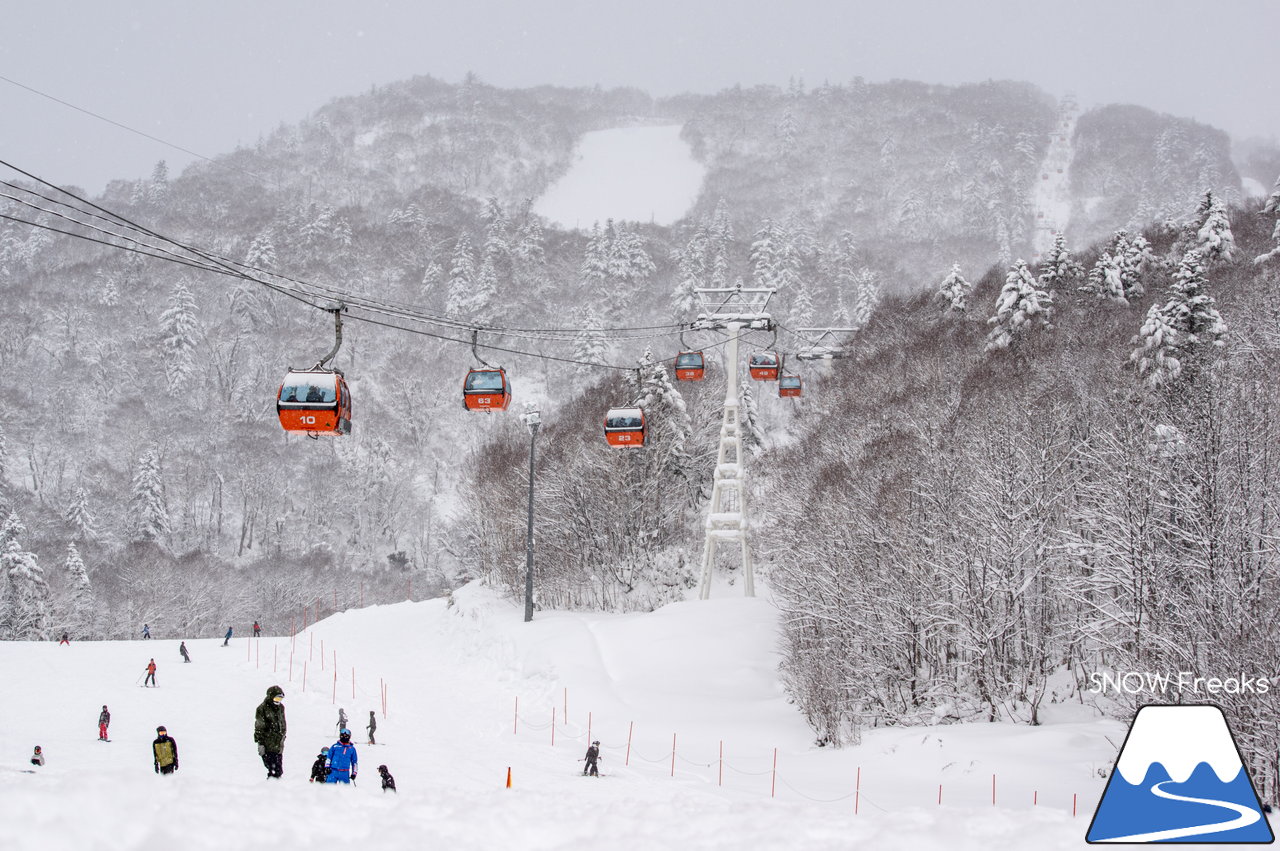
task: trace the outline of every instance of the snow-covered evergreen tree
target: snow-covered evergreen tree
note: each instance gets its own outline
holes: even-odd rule
[[[476,271],[474,255],[469,237],[464,234],[457,239],[451,261],[449,273],[446,312],[451,317],[463,317],[469,312],[472,294],[475,286]]]
[[[48,622],[50,614],[50,597],[49,588],[35,554],[23,550],[18,540],[9,540],[0,553],[0,571],[7,577],[6,598],[3,608],[4,621],[0,627],[6,637],[19,640],[44,640],[48,638]]]
[[[772,219],[766,218],[755,234],[749,250],[748,260],[755,287],[777,287],[777,271],[780,237],[778,230]]]
[[[748,382],[740,382],[739,401],[739,425],[743,449],[753,454],[758,453],[765,445],[766,437],[760,418],[759,410],[752,383]]]
[[[1128,305],[1128,300],[1125,296],[1122,274],[1122,260],[1108,250],[1104,250],[1090,271],[1086,285],[1080,289],[1098,297],[1119,304]]]
[[[661,444],[667,453],[662,462],[663,469],[682,479],[689,480],[693,478],[692,463],[687,447],[692,428],[692,424],[684,398],[671,379],[667,364],[662,361],[655,361],[651,352],[646,350],[641,360],[641,370],[642,380],[639,392],[639,405],[652,420],[656,438],[658,430],[662,432]]]
[[[706,228],[698,228],[677,258],[677,270],[676,283],[671,295],[673,316],[682,321],[693,314],[698,304],[696,289],[706,287],[709,273],[708,264],[709,237]]]
[[[1280,256],[1280,177],[1277,177],[1274,189],[1263,208],[1262,213],[1277,216],[1272,236],[1275,247],[1271,250],[1255,257],[1253,261],[1256,264],[1264,263],[1274,257]]]
[[[988,322],[992,327],[985,344],[985,351],[1016,348],[1031,330],[1037,328],[1051,329],[1053,295],[1039,288],[1025,261],[1018,260],[1007,275],[1005,284],[997,298],[996,313]]]
[[[603,330],[601,318],[595,307],[584,305],[575,310],[573,316],[574,324],[579,330],[574,339],[573,356],[575,360],[586,362],[575,364],[575,371],[580,374],[594,374],[596,368],[588,365],[590,363],[600,363],[607,362],[610,350],[609,342]]]
[[[1196,246],[1205,261],[1228,260],[1232,259],[1236,249],[1227,211],[1221,199],[1213,197],[1211,192],[1206,194],[1207,208],[1204,212],[1202,222],[1196,234]]]
[[[10,502],[8,475],[9,448],[7,436],[2,426],[0,426],[0,510],[8,509]]]
[[[278,261],[270,228],[262,231],[254,238],[246,255],[245,263],[255,269],[266,271],[274,271],[278,266]]]
[[[1066,246],[1064,234],[1060,232],[1055,232],[1053,244],[1040,268],[1038,279],[1044,289],[1051,292],[1060,286],[1064,287],[1084,277],[1084,269],[1072,256]]]
[[[194,396],[187,385],[194,371],[194,358],[198,333],[195,300],[182,280],[176,283],[168,301],[168,306],[160,318],[160,339],[168,388],[171,395],[188,394]]]
[[[67,576],[67,586],[70,596],[69,628],[77,638],[91,637],[94,617],[94,596],[87,569],[74,542],[68,544],[67,553],[64,566]]]
[[[65,513],[66,520],[71,525],[75,532],[75,539],[81,541],[90,541],[96,537],[96,519],[89,504],[88,491],[83,487],[77,487],[74,491]]]
[[[859,268],[855,276],[854,285],[854,299],[852,320],[854,328],[861,328],[869,322],[880,299],[880,288],[879,281],[876,275],[870,268],[864,266]]]
[[[1200,372],[1199,365],[1213,348],[1223,345],[1226,329],[1213,298],[1207,291],[1203,260],[1199,252],[1194,250],[1185,254],[1171,284],[1170,297],[1163,305],[1153,304],[1138,335],[1131,342],[1137,346],[1130,357],[1145,384],[1153,389],[1162,387],[1180,379],[1194,379]]]
[[[955,263],[946,277],[942,282],[934,298],[942,304],[944,311],[955,313],[964,313],[967,309],[967,300],[972,290],[972,285],[962,276],[959,263]]]
[[[163,482],[158,449],[153,448],[143,452],[137,463],[132,479],[129,503],[128,534],[130,542],[162,542],[169,532],[169,515]]]

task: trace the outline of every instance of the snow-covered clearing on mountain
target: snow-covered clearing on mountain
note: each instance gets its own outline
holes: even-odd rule
[[[1096,771],[1112,763],[1125,728],[1115,721],[1089,720],[1079,704],[1046,706],[1046,725],[1036,728],[1003,723],[870,730],[861,746],[840,750],[813,747],[808,729],[783,694],[776,675],[777,610],[765,599],[742,599],[738,588],[721,582],[714,600],[681,602],[647,614],[539,612],[531,624],[522,623],[522,607],[474,584],[445,599],[352,610],[329,618],[290,638],[188,640],[193,663],[180,662],[177,637],[142,642],[0,643],[8,733],[0,741],[0,815],[6,851],[171,848],[229,851],[265,847],[286,851],[335,843],[387,849],[608,848],[893,849],[1079,849],[1104,782]],[[267,781],[252,740],[253,710],[273,682],[284,686],[289,726],[282,781]],[[320,747],[333,743],[338,706],[346,709],[359,746],[360,774],[355,788],[310,785],[305,778]],[[179,744],[180,770],[173,778],[153,775],[149,744],[162,723]],[[590,738],[601,739],[603,779],[580,776],[582,754]],[[111,743],[96,742],[96,718],[104,702],[112,711]],[[400,785],[397,796],[380,792],[376,765],[386,763]],[[152,656],[158,663],[158,689],[140,688],[143,669]],[[377,746],[363,745],[369,710],[378,710]],[[25,774],[35,744],[43,745],[48,765]],[[387,715],[381,713],[382,683],[387,689]]]
[[[534,205],[535,212],[564,227],[589,229],[594,222],[604,223],[608,219],[647,222],[669,225],[680,219],[692,206],[700,190],[707,168],[694,159],[689,145],[680,138],[681,125],[625,127],[586,133],[580,139],[571,170],[552,186]]]
[[[1064,105],[1059,112],[1041,168],[1040,179],[1036,181],[1033,206],[1036,216],[1033,245],[1037,258],[1045,256],[1052,246],[1055,232],[1066,232],[1070,219],[1071,208],[1070,179],[1070,165],[1074,158],[1074,138],[1077,113],[1075,109]]]

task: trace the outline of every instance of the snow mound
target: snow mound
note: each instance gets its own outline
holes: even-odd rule
[[[668,226],[684,216],[696,201],[707,169],[695,160],[688,144],[680,138],[681,125],[629,127],[590,132],[582,135],[570,171],[552,186],[534,205],[534,212],[565,228],[590,228],[593,223],[608,220],[649,222]]]

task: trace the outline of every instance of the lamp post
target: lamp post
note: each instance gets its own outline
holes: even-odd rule
[[[535,445],[537,432],[540,424],[540,413],[536,409],[527,411],[522,417],[530,432],[530,455],[526,550],[525,601],[524,622],[530,622],[533,617],[533,564],[534,520],[533,514],[535,469]]]

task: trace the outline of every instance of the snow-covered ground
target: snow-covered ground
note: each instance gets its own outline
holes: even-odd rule
[[[627,127],[585,133],[580,139],[570,171],[552,186],[534,205],[535,212],[566,228],[590,228],[595,221],[602,224],[609,218],[669,225],[680,219],[692,206],[699,193],[707,169],[693,158],[690,146],[680,138],[681,125]]]
[[[873,730],[858,748],[819,748],[779,685],[776,672],[777,610],[765,599],[743,599],[738,588],[719,580],[716,600],[681,602],[647,614],[539,612],[531,624],[522,623],[522,607],[474,584],[443,600],[368,608],[335,615],[290,638],[188,640],[194,662],[179,661],[177,636],[145,642],[0,643],[0,670],[7,727],[0,741],[0,846],[7,851],[78,851],[155,848],[284,851],[333,845],[404,849],[580,848],[643,849],[1072,849],[1084,847],[1083,837],[1125,730],[1118,722],[1093,719],[1077,702],[1047,706],[1044,727],[984,724]],[[355,788],[310,785],[306,776],[319,748],[334,742],[337,707],[345,708],[361,744],[370,709],[378,712],[377,746],[360,745],[360,776]],[[267,781],[252,740],[253,710],[273,682],[284,686],[289,727],[283,780]],[[153,775],[149,745],[161,723],[179,744],[181,769],[172,778]],[[583,778],[580,760],[591,737],[603,741],[603,778]],[[111,743],[96,742],[97,713],[104,702],[112,711]],[[377,764],[387,763],[401,790],[395,796],[379,791]],[[158,689],[138,686],[151,657],[158,663]],[[29,774],[28,757],[36,743],[45,749],[47,765]]]

